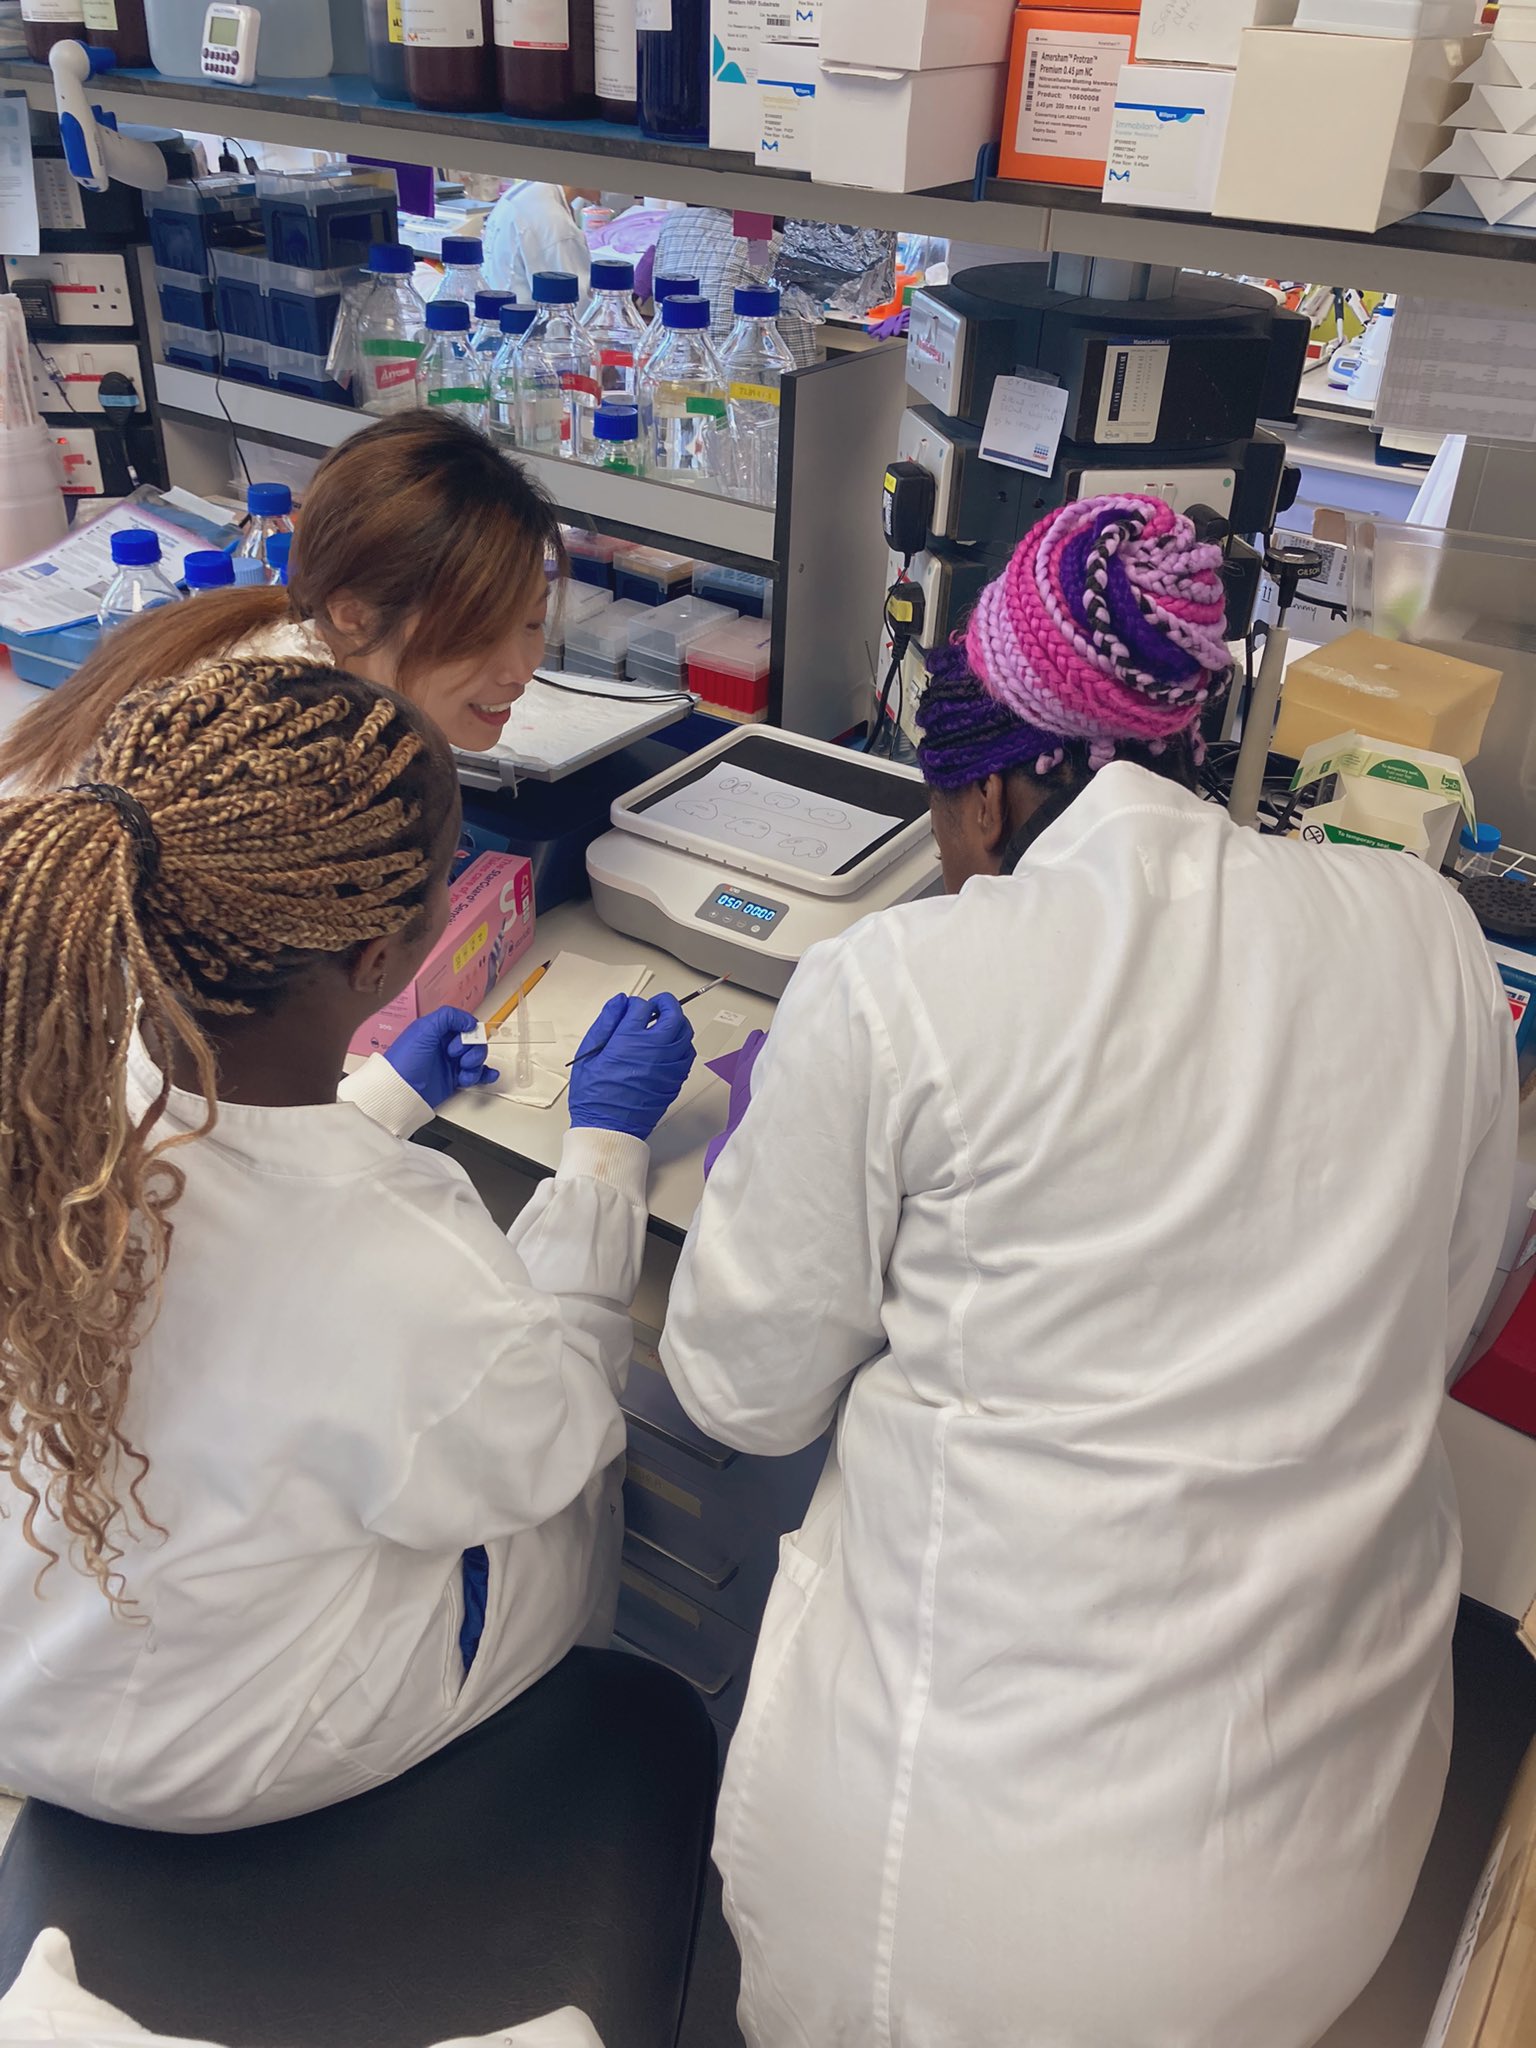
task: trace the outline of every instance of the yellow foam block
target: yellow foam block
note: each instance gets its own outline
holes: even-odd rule
[[[1274,742],[1275,751],[1298,760],[1308,748],[1350,729],[1369,733],[1378,739],[1446,754],[1464,762],[1476,757],[1503,672],[1363,631],[1353,631],[1293,663],[1287,672]]]

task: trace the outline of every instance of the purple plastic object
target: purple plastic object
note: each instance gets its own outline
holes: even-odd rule
[[[726,1082],[731,1092],[726,1127],[706,1146],[704,1172],[707,1180],[724,1148],[742,1121],[751,1102],[751,1077],[756,1062],[767,1040],[767,1034],[759,1030],[751,1032],[739,1049],[707,1063],[709,1070]]]

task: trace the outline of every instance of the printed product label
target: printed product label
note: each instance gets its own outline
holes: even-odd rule
[[[498,47],[561,52],[570,48],[569,0],[494,0],[494,36]]]
[[[672,0],[636,0],[635,13],[637,31],[669,32],[673,27],[672,10]]]
[[[94,31],[116,32],[119,25],[116,0],[84,0],[82,12],[85,28]]]
[[[369,380],[377,393],[385,393],[402,389],[414,383],[417,370],[416,358],[398,353],[379,353],[391,349],[390,343],[365,343],[363,348]]]
[[[403,0],[388,0],[388,40],[393,44],[404,44],[403,8]]]
[[[24,21],[36,23],[65,24],[81,20],[80,0],[23,0],[21,12]]]
[[[637,93],[637,65],[635,0],[595,0],[596,92],[603,100],[633,101]]]
[[[480,0],[403,0],[403,30],[406,46],[422,48],[464,49],[484,47],[484,36]]]
[[[1027,33],[1024,76],[1015,142],[1020,153],[1100,163],[1108,156],[1114,102],[1121,66],[1130,59],[1131,35],[1034,29]]]
[[[732,382],[727,393],[731,401],[741,403],[758,403],[778,407],[780,403],[780,391],[775,387],[754,383]]]

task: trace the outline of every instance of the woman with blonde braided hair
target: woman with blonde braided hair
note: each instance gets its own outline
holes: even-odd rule
[[[1507,1219],[1517,1108],[1510,1019],[1478,928],[1434,872],[1399,855],[1260,837],[1194,794],[1199,721],[1225,679],[1219,554],[1161,501],[1121,495],[1067,505],[1030,533],[932,670],[918,716],[948,897],[901,906],[810,952],[787,990],[676,1272],[662,1351],[673,1385],[697,1425],[743,1452],[792,1453],[837,1420],[828,1464],[804,1528],[785,1542],[722,1792],[715,1850],[744,1964],[742,2024],[750,2048],[1309,2048],[1369,1980],[1404,1914],[1435,1822],[1448,1755],[1450,1644],[1460,1582],[1456,1503],[1436,1428],[1447,1382],[1493,1270]]]
[[[82,781],[0,804],[0,1780],[90,1814],[168,1829],[209,1830],[286,1816],[343,1798],[398,1773],[497,1710],[584,1637],[605,1638],[617,1587],[616,1463],[625,1441],[616,1399],[645,1227],[646,1135],[687,1076],[687,1019],[607,1016],[579,1070],[563,1165],[503,1237],[456,1165],[403,1141],[453,1088],[486,1079],[483,1051],[462,1046],[463,1012],[436,1012],[338,1087],[351,1033],[405,987],[444,928],[459,801],[449,750],[417,709],[391,692],[314,663],[226,662],[133,693],[114,712]]]

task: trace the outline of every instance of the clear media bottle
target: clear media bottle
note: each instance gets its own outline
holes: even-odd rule
[[[161,553],[158,535],[149,529],[131,528],[112,533],[110,541],[111,556],[116,572],[105,593],[97,617],[100,628],[105,632],[142,612],[178,601],[181,594],[160,569]]]
[[[591,265],[591,297],[580,317],[580,326],[594,349],[600,400],[612,397],[636,398],[639,350],[646,336],[646,326],[634,302],[634,266],[630,261],[611,258],[594,258]]]
[[[479,237],[444,237],[441,247],[442,274],[429,296],[428,304],[443,300],[459,301],[467,307],[472,306],[478,293],[488,289],[482,272],[483,244]]]
[[[518,404],[521,346],[536,317],[536,307],[510,304],[503,307],[500,320],[501,344],[492,362],[489,386],[489,417],[491,438],[501,448],[509,450],[519,446]]]
[[[293,533],[292,494],[288,486],[276,483],[252,483],[247,490],[247,524],[235,551],[236,559],[250,559],[262,563],[265,581],[272,582],[277,579],[268,562],[268,542],[278,533]]]
[[[641,131],[647,138],[700,143],[708,141],[711,43],[710,0],[636,0],[638,94]]]
[[[470,344],[476,354],[486,359],[488,366],[499,350],[502,338],[500,318],[504,305],[515,303],[515,293],[483,290],[475,294]]]
[[[593,444],[588,458],[592,465],[606,471],[638,477],[645,473],[638,407],[632,402],[606,401],[599,404],[593,417]]]
[[[235,581],[234,564],[230,555],[220,549],[190,551],[183,560],[183,580],[188,596],[194,596],[208,590],[234,586]]]
[[[770,507],[777,498],[781,387],[783,376],[795,368],[794,358],[776,328],[781,293],[774,287],[737,288],[733,299],[734,324],[721,352],[729,410],[728,467],[724,482],[731,495]]]
[[[645,472],[652,479],[708,489],[721,489],[727,466],[728,409],[723,368],[709,336],[710,312],[708,301],[697,295],[670,297],[663,306],[664,336],[641,379],[641,408],[646,420]]]
[[[418,367],[419,400],[430,410],[441,410],[487,433],[489,429],[488,408],[488,365],[470,347],[470,311],[462,301],[435,299],[426,307],[427,345]]]
[[[372,281],[358,313],[357,336],[360,381],[359,400],[363,410],[377,417],[415,409],[417,402],[416,369],[425,344],[425,310],[412,282],[415,260],[412,250],[397,244],[378,244],[371,247],[368,268]]]
[[[571,273],[535,272],[532,285],[537,317],[523,341],[518,364],[518,445],[526,452],[582,461],[597,396],[596,366],[593,348],[577,322],[576,309],[580,295],[579,280]]]
[[[652,318],[645,330],[638,353],[637,370],[643,371],[663,338],[663,308],[667,299],[680,296],[697,296],[701,290],[699,277],[680,274],[654,276],[652,283],[654,310]]]

